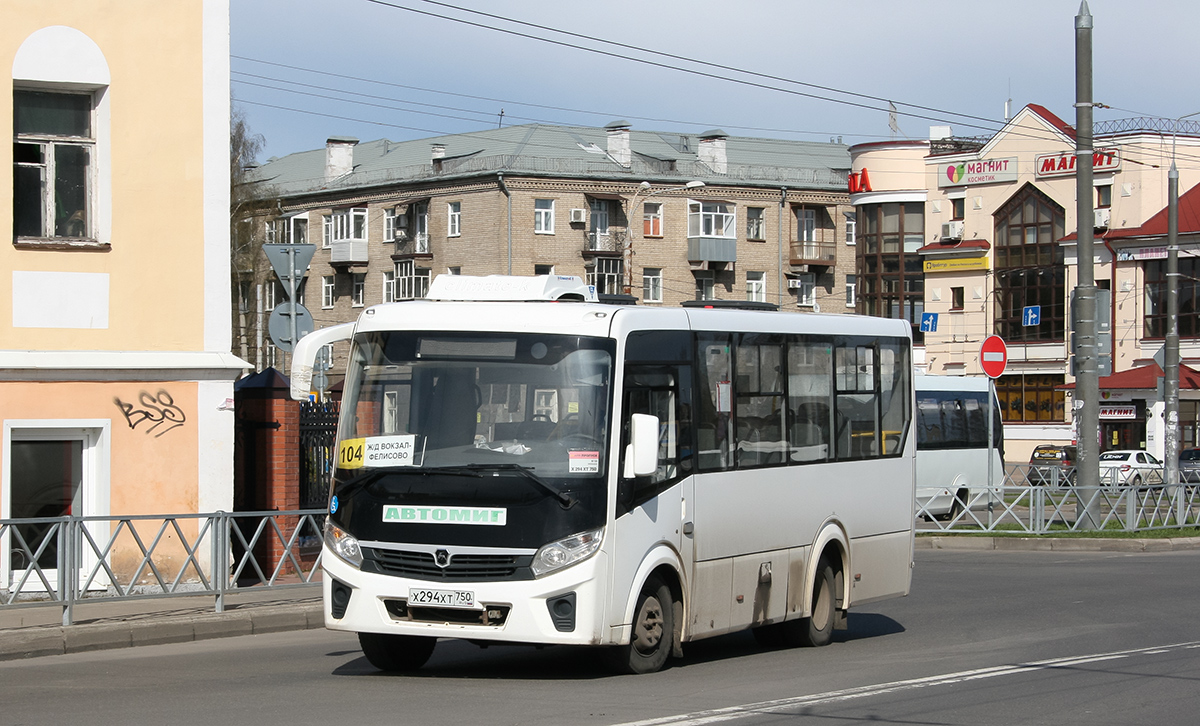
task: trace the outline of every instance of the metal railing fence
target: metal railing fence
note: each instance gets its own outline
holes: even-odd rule
[[[139,599],[207,595],[213,597],[215,612],[223,612],[227,594],[237,591],[319,586],[322,532],[326,510],[308,510],[164,515],[0,519],[0,550],[5,558],[0,563],[0,609],[60,604],[63,625],[73,624],[75,604],[100,599]]]
[[[1101,471],[1100,486],[1092,488],[1077,486],[1075,467],[1049,467],[1009,464],[1006,468],[1004,486],[971,489],[966,501],[960,501],[947,512],[941,511],[944,507],[931,511],[931,503],[917,502],[916,511],[918,532],[996,532],[1041,535],[1068,532],[1120,531],[1125,532],[1176,529],[1200,526],[1200,486],[1192,482],[1170,487],[1163,482],[1161,469],[1142,469],[1136,476],[1114,469]]]

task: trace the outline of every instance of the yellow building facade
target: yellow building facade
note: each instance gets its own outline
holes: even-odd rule
[[[10,242],[0,245],[0,473],[0,518],[206,512],[233,508],[233,383],[245,365],[230,353],[229,180],[229,13],[227,0],[125,0],[118,4],[70,0],[52,2],[7,2],[0,34],[0,65],[11,70],[12,92],[0,95],[0,115],[14,141],[0,148],[0,160],[14,171],[0,176],[0,224]],[[6,539],[0,576],[27,565],[10,558]]]

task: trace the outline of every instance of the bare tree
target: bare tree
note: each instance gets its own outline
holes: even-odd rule
[[[257,338],[260,322],[257,315],[258,284],[264,279],[267,265],[260,251],[263,240],[258,231],[256,220],[260,212],[274,205],[274,194],[271,188],[255,178],[253,171],[257,165],[257,156],[265,148],[265,138],[251,129],[244,110],[231,101],[230,134],[230,228],[234,339],[233,346],[243,359],[250,361],[251,337]]]

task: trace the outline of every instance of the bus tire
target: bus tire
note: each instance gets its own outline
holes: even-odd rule
[[[430,637],[369,633],[358,633],[360,646],[367,660],[377,669],[387,672],[401,672],[417,670],[428,661],[436,644],[436,638]]]
[[[659,577],[653,576],[648,579],[639,595],[634,614],[630,643],[609,649],[613,667],[620,673],[639,674],[656,672],[662,668],[671,652],[674,638],[674,606],[670,589]]]
[[[785,641],[790,646],[816,647],[831,643],[836,617],[837,599],[835,589],[835,575],[832,567],[824,556],[818,561],[811,605],[812,616],[785,623]]]

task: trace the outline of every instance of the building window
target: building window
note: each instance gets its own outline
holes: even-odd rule
[[[351,303],[353,307],[362,307],[365,303],[365,286],[366,274],[353,274],[352,279],[352,286]]]
[[[856,307],[857,301],[857,279],[855,275],[849,274],[846,277],[846,299],[845,306],[848,308],[852,308]]]
[[[269,340],[266,340],[264,348],[264,363],[266,367],[277,367],[282,361],[282,356],[279,355],[277,347]]]
[[[765,272],[757,271],[748,271],[746,274],[746,280],[747,300],[754,302],[766,302]]]
[[[765,241],[765,233],[764,208],[752,207],[746,208],[746,236],[748,240],[761,241]]]
[[[428,203],[424,202],[414,205],[414,244],[413,251],[419,254],[425,254],[429,252],[429,239],[428,226],[429,220],[428,207]],[[424,293],[420,294],[423,298]]]
[[[1007,422],[1023,423],[1046,422],[1062,422],[1066,421],[1065,400],[1065,392],[1056,388],[1064,384],[1064,374],[1047,374],[1045,375],[1006,375],[996,379],[995,386],[1003,420]]]
[[[1095,187],[1096,193],[1096,197],[1095,208],[1107,208],[1111,207],[1112,193],[1112,184],[1103,184]]]
[[[1065,334],[1066,271],[1063,248],[1056,242],[1064,236],[1065,217],[1063,208],[1033,186],[1027,185],[994,214],[995,230],[995,332],[1009,342],[1062,341]],[[1038,326],[1024,326],[1023,308],[1033,305],[1041,305],[1041,318]]]
[[[623,289],[623,260],[619,258],[612,258],[600,257],[595,260],[595,266],[587,273],[587,283],[596,287],[596,294],[620,294]]]
[[[857,213],[845,213],[845,245],[856,245],[856,239]]]
[[[534,264],[534,274],[539,276],[544,275],[554,275],[554,265],[540,264]]]
[[[325,309],[333,308],[336,299],[335,292],[335,276],[322,276],[322,308]]]
[[[924,341],[920,328],[921,315],[924,311],[924,283],[923,260],[918,251],[925,244],[924,203],[918,202],[862,205],[858,207],[855,233],[861,244],[856,244],[857,272],[856,294],[860,305],[860,312],[874,316],[906,320],[912,325],[914,341],[919,344]]]
[[[448,228],[447,237],[457,237],[461,235],[461,202],[452,202],[447,204],[448,218]]]
[[[801,273],[795,278],[797,283],[797,305],[810,307],[816,305],[816,296],[815,273]]]
[[[292,244],[307,244],[307,231],[308,219],[306,215],[297,215],[290,218],[289,231],[289,237],[288,242]]]
[[[965,297],[965,287],[951,287],[951,310],[960,311],[964,309]]]
[[[714,279],[711,273],[704,274],[700,273],[696,273],[695,288],[695,300],[715,300],[715,289]]]
[[[736,218],[732,205],[724,203],[689,202],[688,238],[703,237],[736,238],[735,222]]]
[[[950,199],[951,207],[951,217],[952,221],[963,220],[965,216],[965,197],[960,197],[956,198]]]
[[[796,241],[801,242],[816,242],[816,209],[800,207],[794,210],[797,223],[796,227],[797,233]]]
[[[288,244],[307,244],[307,226],[308,220],[306,215],[296,215],[275,220],[267,221],[265,229],[265,242],[269,244],[275,243]]]
[[[14,161],[13,224],[15,236],[38,238],[94,238],[96,233],[93,219],[96,145],[93,127],[93,98],[91,94],[63,93],[18,90],[14,92]]]
[[[662,203],[650,203],[648,202],[643,204],[643,236],[648,237],[659,237],[663,235],[663,207]]]
[[[662,303],[663,299],[662,295],[663,291],[663,280],[661,268],[643,268],[643,298],[644,302]]]
[[[535,199],[534,231],[538,234],[554,234],[554,200],[548,199]]]
[[[395,284],[396,280],[394,271],[383,273],[383,283],[382,302],[387,303],[395,302],[397,298]]]
[[[422,298],[427,294],[431,273],[431,269],[416,267],[413,260],[405,260],[396,263],[395,282],[397,300]]]
[[[322,225],[323,229],[322,248],[327,249],[331,248],[331,245],[333,237],[333,215],[322,215]]]
[[[452,276],[456,276],[461,275],[461,266],[452,266],[447,268],[447,274]]]
[[[384,209],[384,231],[383,238],[384,242],[395,242],[396,220],[396,214],[394,208]]]
[[[590,203],[590,226],[589,235],[592,250],[609,250],[610,205],[609,200],[591,198]]]
[[[331,231],[330,238],[332,242],[347,241],[362,241],[367,239],[367,208],[352,208],[348,209],[335,210],[331,216]]]
[[[1179,309],[1177,321],[1180,338],[1200,338],[1200,292],[1197,288],[1197,281],[1200,277],[1200,258],[1178,257],[1178,269],[1180,274],[1177,285],[1178,305]],[[1167,330],[1166,306],[1167,296],[1166,260],[1146,260],[1144,270],[1145,310],[1143,334],[1146,338],[1165,338]]]
[[[266,285],[266,298],[264,303],[266,311],[273,311],[278,304],[282,304],[288,300],[288,292],[284,285],[277,279],[273,279]],[[297,285],[296,292],[297,304],[304,305],[304,289],[307,277],[301,279]]]

